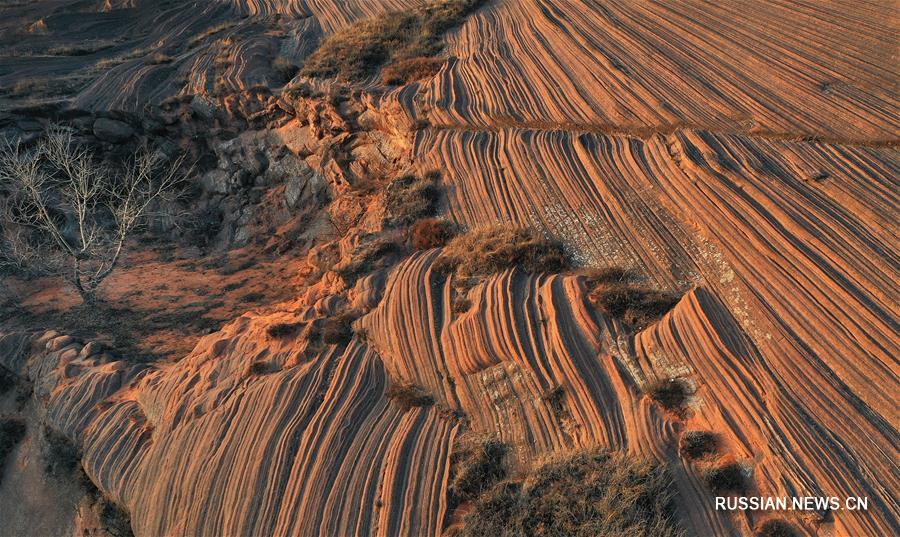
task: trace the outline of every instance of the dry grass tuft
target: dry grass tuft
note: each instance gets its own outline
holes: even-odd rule
[[[440,175],[436,172],[428,172],[422,178],[411,175],[406,175],[391,182],[387,187],[385,194],[385,205],[384,226],[403,226],[411,224],[417,220],[426,217],[433,216],[437,210],[441,194],[439,184]]]
[[[17,383],[16,376],[5,368],[0,365],[0,396],[4,395],[12,389],[16,387]]]
[[[45,441],[43,454],[45,466],[44,470],[49,475],[59,479],[76,477],[81,468],[81,455],[79,449],[64,435],[45,426],[43,432]]]
[[[478,499],[473,510],[466,518],[462,535],[508,537],[523,535],[548,536],[626,535],[634,537],[676,537],[683,534],[674,523],[673,487],[664,467],[618,454],[595,451],[581,451],[567,457],[550,461],[534,469],[521,484],[507,481],[497,485]]]
[[[189,40],[187,44],[187,48],[190,49],[194,48],[199,45],[208,38],[214,35],[234,27],[237,23],[235,22],[224,22],[209,28]]]
[[[262,361],[253,361],[248,368],[248,374],[255,376],[259,376],[271,373],[274,369],[270,363]]]
[[[427,250],[444,246],[455,236],[456,232],[454,224],[447,220],[432,218],[426,218],[416,222],[411,229],[411,239],[413,247],[417,250]]]
[[[679,449],[682,455],[689,460],[698,459],[715,454],[718,450],[718,438],[714,433],[706,431],[687,431],[681,437]]]
[[[278,56],[272,62],[272,68],[276,71],[283,82],[286,83],[293,79],[299,70],[299,67],[294,63],[284,57]]]
[[[353,335],[352,322],[357,318],[350,314],[343,314],[338,316],[326,319],[322,327],[321,332],[323,343],[330,344],[340,345],[349,343]]]
[[[445,272],[453,272],[457,277],[466,280],[484,277],[516,267],[529,273],[562,272],[569,267],[569,260],[561,244],[546,238],[531,228],[519,228],[507,225],[499,225],[477,229],[456,237],[450,241],[436,262],[436,268]]]
[[[704,479],[709,488],[714,492],[718,494],[725,493],[735,493],[744,494],[747,490],[747,485],[745,476],[742,467],[738,464],[734,462],[728,462],[709,469],[704,474]]]
[[[480,495],[491,488],[496,483],[506,478],[508,472],[506,459],[508,451],[507,445],[496,439],[491,438],[479,441],[465,442],[452,454],[451,461],[453,474],[448,490],[451,506],[455,507],[463,502],[476,500]]]
[[[399,64],[418,58],[435,56],[442,49],[441,40],[444,33],[462,23],[464,17],[483,4],[485,0],[435,0],[418,8],[406,11],[387,13],[381,16],[356,23],[325,39],[304,65],[302,74],[309,77],[334,77],[350,81],[361,81],[371,76],[384,64]],[[422,72],[422,65],[413,70],[411,64],[404,68],[396,67],[398,73]]]
[[[276,339],[282,339],[296,337],[302,330],[305,323],[278,323],[270,325],[266,330],[267,335],[271,338]]]
[[[660,379],[649,386],[647,391],[650,397],[668,411],[678,415],[683,414],[688,399],[689,391],[689,385],[682,379],[675,378],[671,379]]]
[[[620,318],[628,324],[638,329],[643,328],[661,317],[675,306],[679,300],[678,296],[638,285],[639,275],[631,270],[619,267],[607,267],[590,271],[585,274],[585,280],[589,290],[588,300],[599,310],[610,317]]]
[[[427,57],[417,57],[403,60],[396,62],[385,67],[382,72],[382,84],[387,86],[396,85],[396,86],[409,84],[416,81],[432,77],[439,71],[443,61],[435,58]]]
[[[145,61],[147,64],[154,65],[168,64],[174,61],[173,57],[167,54],[160,52],[155,52],[149,55]]]
[[[390,386],[386,393],[387,397],[395,402],[405,411],[407,411],[415,407],[431,406],[435,403],[434,399],[425,389],[410,383],[398,383]]]

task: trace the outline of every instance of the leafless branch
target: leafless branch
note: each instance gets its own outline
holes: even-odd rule
[[[120,168],[101,163],[89,151],[74,140],[70,129],[56,126],[50,128],[38,144],[30,149],[6,141],[0,147],[0,187],[8,193],[0,203],[0,218],[3,224],[2,255],[20,267],[39,264],[62,255],[69,259],[68,278],[85,300],[93,300],[99,285],[116,267],[123,253],[128,237],[152,215],[154,208],[169,200],[186,174],[183,170],[183,157],[167,163],[161,154],[142,149]]]

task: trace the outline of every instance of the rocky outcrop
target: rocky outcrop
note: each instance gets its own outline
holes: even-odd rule
[[[94,135],[102,141],[114,143],[119,143],[129,140],[134,134],[134,129],[128,124],[124,122],[105,118],[100,118],[93,122],[92,130]]]

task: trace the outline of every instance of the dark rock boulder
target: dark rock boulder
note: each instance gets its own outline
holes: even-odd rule
[[[93,125],[93,132],[96,137],[101,140],[113,143],[119,143],[129,140],[134,134],[134,129],[128,124],[124,122],[116,120],[104,118],[98,118]]]

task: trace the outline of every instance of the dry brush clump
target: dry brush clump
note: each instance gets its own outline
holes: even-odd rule
[[[299,70],[299,66],[285,57],[279,56],[272,60],[272,66],[283,82],[287,83],[296,76]]]
[[[456,277],[466,280],[482,278],[512,268],[518,268],[529,273],[561,272],[569,268],[569,260],[561,244],[546,238],[536,230],[505,225],[498,225],[476,229],[456,237],[449,242],[437,260],[435,268],[446,273],[453,273]]]
[[[747,492],[748,484],[743,468],[737,462],[725,462],[705,470],[703,476],[707,485],[713,492],[718,494],[731,493],[743,494]]]
[[[81,454],[79,449],[63,434],[45,426],[43,431],[44,441],[43,457],[45,465],[44,469],[47,474],[58,479],[69,478],[77,478],[81,467]]]
[[[454,224],[447,220],[435,218],[425,218],[415,222],[411,228],[410,232],[412,245],[416,250],[426,250],[445,246],[456,234],[456,229]]]
[[[700,459],[717,453],[719,441],[717,435],[711,432],[694,430],[685,432],[681,437],[680,441],[679,450],[684,457],[690,460]]]
[[[462,535],[508,537],[524,535],[543,536],[573,536],[626,535],[636,537],[674,537],[682,535],[674,520],[673,488],[667,471],[662,466],[623,455],[593,450],[579,452],[547,462],[530,471],[522,482],[503,481],[478,498],[466,519]]]
[[[464,502],[474,501],[497,483],[507,477],[508,471],[507,462],[508,446],[499,440],[494,438],[463,440],[451,456],[452,474],[448,490],[450,505],[454,508]]]
[[[437,58],[425,57],[417,57],[398,61],[385,67],[382,72],[381,78],[383,85],[390,86],[396,86],[403,85],[434,76],[439,71],[443,61]]]
[[[639,277],[634,271],[620,267],[607,267],[588,271],[585,275],[585,281],[589,289],[588,300],[599,310],[610,317],[620,318],[635,328],[642,328],[661,317],[675,306],[679,299],[676,295],[645,287],[639,284]]]
[[[483,4],[485,0],[435,0],[417,8],[405,11],[392,12],[353,24],[324,40],[316,51],[307,60],[302,70],[302,75],[310,77],[334,77],[349,81],[361,81],[373,75],[384,65],[388,65],[394,74],[389,75],[391,81],[408,81],[410,76],[419,75],[426,76],[435,69],[427,59],[438,54],[442,49],[441,41],[443,34],[462,23],[463,18]]]
[[[676,378],[670,379],[661,379],[654,382],[648,386],[647,392],[650,397],[668,411],[678,416],[682,416],[686,410],[686,406],[690,393],[690,387],[684,379]]]
[[[391,400],[398,404],[405,412],[416,407],[425,407],[434,405],[435,401],[432,395],[423,388],[411,383],[401,382],[390,385],[385,395]]]
[[[276,323],[268,326],[266,332],[268,337],[274,339],[283,339],[296,337],[302,330],[306,323],[294,322],[296,323]]]
[[[320,334],[323,342],[327,344],[342,345],[349,343],[353,336],[352,323],[357,317],[349,313],[345,313],[333,317],[327,318],[323,323]]]
[[[441,193],[439,184],[440,180],[440,173],[432,171],[425,174],[421,177],[413,175],[405,175],[391,182],[387,187],[385,193],[385,212],[383,221],[385,226],[393,227],[410,225],[420,219],[432,216],[437,212]]]

